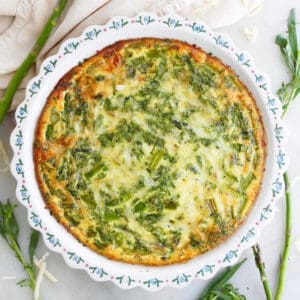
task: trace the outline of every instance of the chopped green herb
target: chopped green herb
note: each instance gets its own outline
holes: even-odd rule
[[[100,173],[101,177],[101,178],[105,177],[105,173],[108,169],[106,165],[101,161],[99,163],[95,165],[92,169],[84,174],[85,178],[88,179],[89,179],[95,175]]]
[[[93,194],[85,194],[87,195],[82,195],[81,198],[90,208],[95,209],[97,205],[95,201],[94,196]]]
[[[105,76],[103,75],[99,75],[95,76],[95,78],[96,81],[101,81],[105,80]]]
[[[107,221],[112,221],[118,219],[119,217],[118,213],[114,211],[110,210],[106,210],[104,214],[104,220]]]
[[[49,124],[50,125],[47,125],[45,136],[48,141],[52,141],[54,138],[54,129],[53,125]]]
[[[143,202],[138,202],[134,207],[134,211],[136,212],[140,212],[146,209],[146,204]]]

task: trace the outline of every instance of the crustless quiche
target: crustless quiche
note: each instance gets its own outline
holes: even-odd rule
[[[265,157],[265,134],[260,114],[253,98],[236,74],[219,60],[196,47],[180,41],[146,38],[142,39],[120,41],[104,49],[72,69],[62,78],[49,96],[37,125],[34,147],[34,157],[37,179],[47,207],[58,221],[83,244],[106,257],[130,263],[150,265],[164,265],[188,260],[215,247],[232,234],[243,221],[252,207],[260,188],[263,176]]]

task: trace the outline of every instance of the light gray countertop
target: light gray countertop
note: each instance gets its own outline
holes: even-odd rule
[[[269,75],[274,93],[278,89],[282,81],[288,79],[287,69],[283,64],[278,48],[274,43],[275,35],[286,30],[286,19],[291,8],[296,6],[300,21],[300,2],[295,0],[280,0],[274,1],[266,0],[263,9],[258,13],[231,26],[218,30],[229,34],[237,47],[248,51],[253,57],[259,69]],[[47,260],[47,268],[57,277],[58,281],[55,285],[44,279],[41,289],[41,295],[43,300],[64,299],[125,299],[197,299],[206,282],[194,281],[188,286],[182,289],[164,288],[160,291],[151,293],[139,288],[125,291],[120,289],[110,282],[94,282],[84,271],[74,270],[68,267],[59,254],[49,251],[41,239],[37,253],[40,257],[47,251],[51,253]],[[274,219],[263,229],[259,242],[271,287],[275,288],[278,273],[278,269],[284,234],[284,199],[278,201]],[[32,299],[32,293],[29,289],[16,286],[16,282],[24,278],[24,272],[5,242],[0,237],[0,300],[5,299]],[[295,247],[295,241],[300,235],[300,203],[299,199],[300,191],[300,182],[291,187],[293,216],[292,242],[283,299],[300,299],[300,254]],[[300,137],[299,133],[300,123],[300,96],[291,106],[284,121],[291,132],[286,146],[290,160],[289,174],[292,181],[300,172]],[[251,249],[247,249],[242,256],[249,258],[232,281],[249,300],[265,299],[261,282],[254,261]],[[15,179],[8,173],[0,173],[0,182],[1,202],[9,198],[16,203],[15,190]],[[28,242],[29,230],[25,208],[20,204],[16,211],[20,227],[20,242],[23,247],[27,247]],[[14,125],[13,113],[9,113],[0,128],[0,137],[4,142],[11,156],[11,151],[9,145],[9,137]],[[116,0],[105,8],[101,22],[105,20],[107,11],[112,9],[115,15],[126,15],[126,10],[122,5],[122,0]],[[255,27],[258,31],[258,36],[255,43],[250,43],[242,33],[244,26]],[[2,276],[16,276],[15,280],[3,280]]]

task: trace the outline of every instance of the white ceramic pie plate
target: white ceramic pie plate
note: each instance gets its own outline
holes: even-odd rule
[[[178,16],[169,16],[161,18],[149,13],[142,13],[133,18],[116,17],[103,26],[89,26],[80,37],[65,41],[57,54],[46,59],[42,65],[39,74],[29,82],[26,91],[26,98],[16,111],[16,120],[17,124],[11,136],[11,145],[14,151],[14,155],[11,165],[11,170],[17,181],[16,193],[18,200],[28,209],[28,219],[31,226],[41,232],[46,245],[52,250],[61,253],[68,265],[74,268],[83,269],[95,280],[100,281],[110,280],[123,289],[127,289],[139,286],[149,290],[157,290],[165,286],[184,287],[194,279],[207,279],[213,276],[219,268],[236,263],[242,251],[257,242],[259,233],[264,225],[273,217],[274,203],[282,195],[284,187],[282,175],[287,167],[287,158],[283,146],[285,142],[286,131],[280,120],[281,110],[281,104],[271,92],[269,83],[265,75],[256,70],[252,59],[244,52],[235,48],[230,39],[226,36],[214,33],[203,23],[196,21],[188,21]],[[45,207],[35,176],[32,151],[36,124],[38,118],[49,94],[63,75],[82,60],[93,55],[99,50],[119,40],[139,37],[152,37],[178,39],[196,45],[218,57],[226,64],[233,68],[252,93],[261,112],[267,136],[267,154],[266,168],[260,193],[253,209],[243,225],[228,239],[218,247],[185,263],[159,267],[151,267],[129,264],[110,260],[97,254],[81,244],[58,223]]]

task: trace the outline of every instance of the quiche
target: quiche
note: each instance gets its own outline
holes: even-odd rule
[[[247,216],[258,195],[263,177],[266,154],[265,133],[262,119],[254,98],[233,70],[217,58],[195,46],[178,40],[150,38],[122,40],[107,47],[79,64],[62,77],[49,96],[37,123],[34,146],[34,158],[36,175],[45,204],[55,218],[81,243],[104,257],[129,263],[158,266],[186,261],[217,246],[234,233]]]

